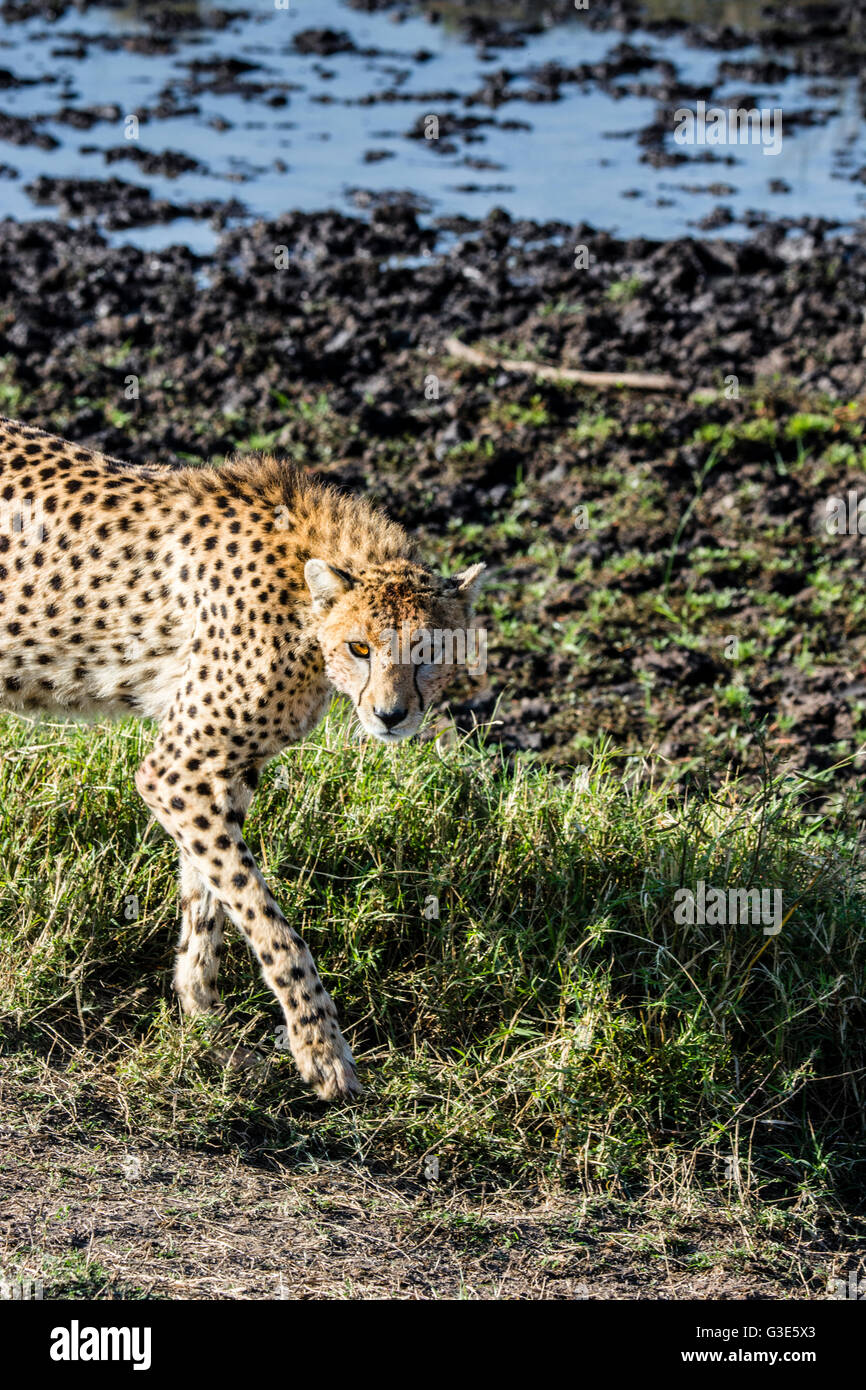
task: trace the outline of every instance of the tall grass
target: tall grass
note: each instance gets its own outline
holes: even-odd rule
[[[325,1107],[305,1090],[279,1040],[282,1020],[242,941],[230,933],[220,979],[225,1011],[212,1020],[182,1021],[169,986],[177,910],[174,849],[135,796],[131,775],[152,734],[132,723],[92,729],[0,721],[0,1071],[5,1095],[48,1123],[123,1136],[275,1152],[303,1163],[347,1156],[415,1171],[435,1155],[441,1178],[579,1182],[591,1190],[635,1193],[664,1171],[710,1187],[804,1204],[862,1191],[865,906],[857,842],[840,819],[808,813],[809,783],[792,776],[683,797],[649,764],[628,767],[605,745],[588,768],[567,777],[472,740],[402,745],[396,750],[351,740],[344,719],[332,714],[311,741],[269,767],[245,834],[291,920],[310,943],[360,1061],[368,1096],[354,1107]],[[776,936],[758,926],[686,925],[675,920],[674,892],[701,880],[714,886],[780,888],[786,921]]]

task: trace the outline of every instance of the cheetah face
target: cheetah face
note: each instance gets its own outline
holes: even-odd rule
[[[484,566],[479,564],[447,580],[408,560],[389,561],[357,576],[313,558],[305,565],[305,578],[310,591],[317,633],[329,681],[352,700],[364,732],[391,744],[418,732],[426,709],[440,696],[460,663],[471,658],[477,635],[469,625]]]

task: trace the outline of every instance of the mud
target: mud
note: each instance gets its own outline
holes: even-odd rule
[[[455,218],[423,226],[412,199],[367,197],[365,219],[330,212],[229,229],[210,258],[177,246],[157,253],[108,244],[98,228],[0,222],[0,358],[5,361],[4,395],[23,415],[121,456],[164,461],[221,456],[239,447],[272,447],[372,493],[448,563],[484,556],[495,568],[481,616],[492,633],[488,674],[466,682],[453,707],[463,726],[498,718],[492,734],[508,749],[527,748],[567,763],[595,736],[609,732],[627,748],[654,745],[676,764],[706,758],[750,764],[758,755],[753,736],[731,743],[730,680],[722,637],[737,634],[757,651],[743,674],[754,721],[766,720],[776,752],[820,768],[854,745],[866,673],[858,598],[840,612],[816,603],[815,567],[827,557],[819,516],[823,498],[857,483],[856,449],[819,456],[828,439],[855,440],[866,377],[863,318],[866,246],[854,236],[830,240],[819,220],[792,236],[773,224],[746,243],[618,241],[590,228],[513,222],[503,211],[478,224]],[[456,363],[442,348],[449,334],[536,359],[591,369],[669,371],[681,389],[666,394],[598,393]],[[111,227],[138,216],[140,191],[111,179],[94,188],[61,181],[43,191]],[[701,618],[685,644],[670,616],[716,591],[727,595],[720,628]],[[831,434],[787,438],[785,431],[812,398]],[[859,535],[836,536],[831,562],[841,575],[859,553]],[[734,437],[701,486],[713,435]],[[127,403],[124,387],[131,373],[141,380],[140,397]],[[590,247],[591,265],[575,269],[574,246]],[[584,533],[574,521],[581,506],[595,519]],[[788,616],[776,636],[771,621],[781,602]],[[275,270],[274,252],[288,248],[288,268]],[[825,398],[853,404],[833,417]],[[714,388],[715,399],[690,399],[694,389]],[[801,660],[805,634],[816,665]],[[599,590],[611,597],[600,621]],[[740,397],[723,394],[734,376]],[[591,654],[575,660],[575,639]]]
[[[215,226],[223,226],[228,218],[244,210],[241,204],[202,199],[193,203],[177,204],[165,199],[155,199],[148,190],[115,177],[100,181],[42,176],[25,187],[34,203],[55,205],[63,217],[71,219],[86,218],[110,230],[165,223],[181,218],[210,219]],[[166,160],[164,156],[159,162],[163,172]]]
[[[767,46],[784,50],[789,71],[820,75],[857,75],[862,71],[866,30],[866,21],[859,0],[827,0],[823,3],[804,3],[800,0],[786,0],[773,4],[772,0],[761,8],[759,38]],[[685,37],[690,43],[723,52],[743,46],[744,39],[756,38],[755,32],[730,23],[694,22],[685,17],[660,16],[658,7],[638,0],[594,0],[579,16],[589,29],[615,29],[627,35],[639,29],[659,36],[676,35]],[[481,14],[475,0],[436,0],[423,6],[425,12],[457,23],[466,37],[484,49],[518,49],[527,35],[540,32],[545,26],[573,18],[574,0],[550,0],[542,6],[510,6],[507,17],[492,13],[492,5]],[[402,0],[346,0],[352,8],[361,11],[406,11]]]

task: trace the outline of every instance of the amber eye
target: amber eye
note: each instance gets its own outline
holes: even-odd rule
[[[370,655],[370,649],[369,645],[363,642],[348,642],[348,647],[353,656],[362,659],[368,659]]]

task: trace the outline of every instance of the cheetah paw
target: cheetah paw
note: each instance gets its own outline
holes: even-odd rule
[[[303,1048],[296,1058],[302,1076],[313,1088],[321,1099],[331,1101],[352,1099],[363,1095],[363,1088],[358,1080],[355,1063],[351,1052],[343,1037],[338,1037],[317,1047]]]

